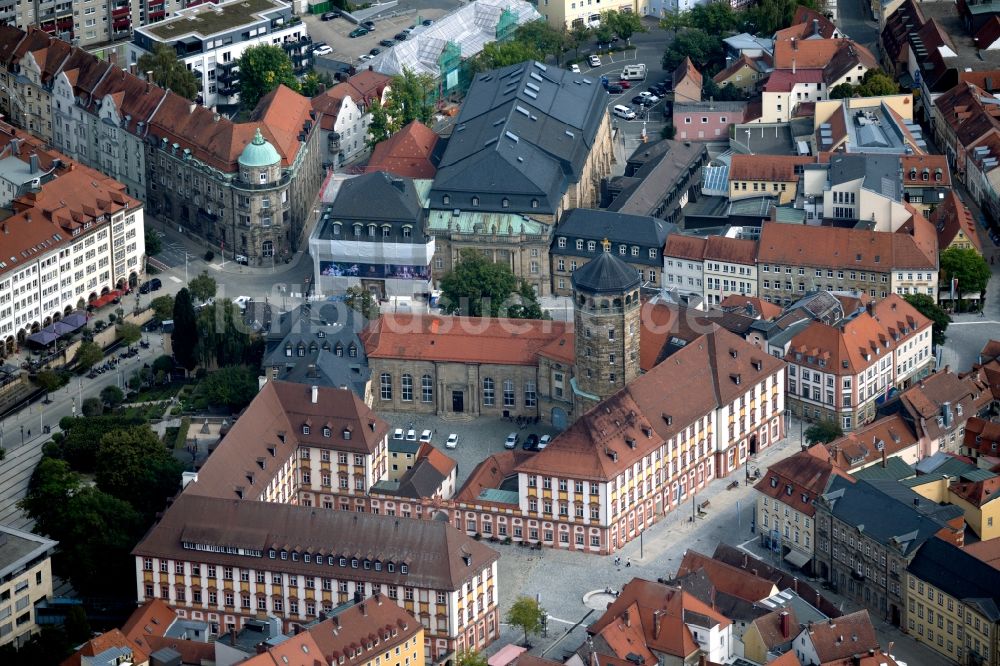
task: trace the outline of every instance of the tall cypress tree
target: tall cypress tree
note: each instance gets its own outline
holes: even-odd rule
[[[196,316],[190,294],[187,288],[183,288],[176,294],[173,312],[174,328],[172,334],[172,341],[173,351],[177,361],[190,372],[197,366],[197,355],[198,337]]]

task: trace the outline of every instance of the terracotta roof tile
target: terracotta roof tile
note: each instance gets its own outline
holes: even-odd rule
[[[411,359],[515,365],[536,365],[539,351],[564,334],[571,324],[549,320],[516,320],[403,314],[383,314],[379,319],[369,324],[361,336],[368,358]]]
[[[774,42],[774,69],[792,70],[794,65],[796,70],[822,69],[830,62],[841,47],[850,41],[846,39],[794,40],[789,39]]]
[[[1000,456],[1000,423],[995,423],[979,417],[972,417],[966,422],[963,446],[977,452],[981,456]]]
[[[689,57],[686,57],[675,69],[673,73],[673,81],[675,89],[681,81],[689,78],[698,85],[699,90],[702,86],[703,79],[702,75],[695,66]]]
[[[760,493],[790,507],[807,516],[815,516],[814,500],[827,490],[831,477],[835,476],[850,477],[833,464],[825,459],[818,458],[806,451],[800,451],[772,465],[754,487]]]
[[[754,619],[752,623],[757,629],[766,648],[770,651],[777,647],[790,643],[795,637],[799,629],[793,608],[780,610],[776,610]]]
[[[143,663],[148,661],[149,653],[141,649],[126,637],[119,629],[115,628],[88,641],[70,657],[61,662],[61,666],[81,666],[83,657],[95,657],[103,652],[117,648],[132,651],[132,663]]]
[[[772,224],[764,224],[761,230],[757,260],[762,263],[841,269],[846,268],[883,272],[905,268],[932,270],[937,268],[937,253],[927,253],[919,242],[924,236],[929,223],[921,216],[917,223],[919,238],[907,233],[892,233],[837,227]],[[930,235],[935,233],[930,226]]]
[[[340,613],[334,618],[326,620],[310,627],[303,633],[311,637],[317,645],[323,664],[338,663],[338,658],[331,659],[332,654],[347,655],[349,646],[353,643],[361,644],[368,641],[368,636],[377,631],[380,641],[378,650],[386,651],[415,637],[422,629],[421,624],[395,602],[378,592],[372,596]],[[357,656],[346,656],[344,664],[348,666],[370,662],[374,658],[370,650],[361,650]]]
[[[737,294],[730,294],[723,299],[719,306],[724,310],[731,310],[743,313],[748,313],[751,308],[753,313],[751,316],[765,320],[772,320],[781,315],[782,311],[781,307],[775,304],[768,302],[761,298]]]
[[[675,576],[677,578],[702,570],[711,582],[715,590],[752,603],[762,601],[781,591],[773,582],[693,550],[686,550],[683,555]]]
[[[483,490],[499,488],[503,481],[514,474],[518,465],[534,454],[516,450],[514,451],[504,451],[490,455],[475,467],[469,477],[454,497],[455,501],[469,502],[476,501],[480,496]]]
[[[821,664],[849,658],[856,654],[879,648],[879,642],[867,610],[862,610],[824,622],[815,623],[807,630],[809,639],[812,643]]]
[[[950,246],[961,231],[977,251],[982,252],[982,247],[976,224],[971,212],[961,199],[958,193],[953,190],[947,193],[944,200],[937,206],[931,214],[930,221],[937,231],[938,247],[944,249]]]
[[[314,639],[310,632],[306,631],[290,637],[278,645],[270,647],[262,646],[263,651],[240,662],[240,666],[324,666],[330,662],[324,656],[323,651]],[[367,636],[369,632],[365,630],[365,634],[356,634],[355,639],[359,635]],[[349,660],[344,663],[356,663],[356,660]],[[366,651],[361,651],[367,661]]]
[[[1000,539],[995,538],[964,545],[963,549],[978,559],[988,564],[994,568],[1000,570]]]
[[[735,154],[732,158],[729,181],[797,182],[800,177],[799,172],[804,165],[815,163],[815,158],[808,156],[794,156]]]
[[[707,239],[699,236],[688,236],[674,233],[669,235],[664,249],[664,253],[666,257],[689,259],[703,261]]]
[[[436,172],[436,164],[433,158],[439,137],[430,129],[418,121],[413,121],[384,141],[376,145],[366,167],[366,171],[385,171],[401,176],[418,179],[432,179]]]
[[[755,240],[731,238],[716,235],[708,237],[705,247],[704,258],[710,260],[741,264],[754,265],[756,260],[757,244]]]
[[[981,481],[971,482],[956,482],[951,484],[949,488],[952,493],[968,502],[974,506],[981,508],[986,504],[996,500],[1000,495],[1000,476],[996,476]]]
[[[147,642],[149,638],[163,636],[177,616],[175,612],[163,601],[159,599],[153,599],[143,604],[135,610],[122,627],[122,632],[137,645],[151,653],[157,650]]]
[[[877,464],[883,453],[887,458],[902,453],[916,446],[918,442],[917,436],[900,414],[884,416],[827,444],[815,444],[808,450],[809,454],[830,462],[839,469],[849,472],[873,464]],[[884,448],[879,449],[880,441]]]

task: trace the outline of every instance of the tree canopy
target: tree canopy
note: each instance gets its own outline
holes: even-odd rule
[[[344,297],[344,301],[347,306],[360,313],[368,320],[372,320],[378,318],[380,311],[380,306],[370,291],[359,285],[348,287]]]
[[[203,307],[197,317],[198,356],[204,366],[216,363],[219,367],[244,364],[257,365],[262,355],[263,350],[258,338],[252,335],[250,330],[243,320],[243,314],[237,305],[228,301],[220,300],[209,306]]]
[[[190,100],[194,100],[201,89],[201,81],[185,64],[177,59],[176,52],[170,47],[164,44],[157,44],[153,52],[142,55],[139,59],[137,65],[139,71],[146,73],[151,73],[152,82],[161,87],[169,90]]]
[[[153,256],[160,253],[162,250],[162,240],[155,230],[147,226],[144,232],[144,242],[146,254],[148,256]]]
[[[804,430],[804,437],[808,443],[828,443],[844,435],[842,428],[836,421],[828,420],[824,420],[813,424]]]
[[[162,321],[171,319],[173,315],[174,303],[174,297],[170,295],[164,295],[153,299],[150,303],[150,307],[154,310],[156,317]]]
[[[434,78],[430,74],[417,73],[404,66],[403,73],[392,77],[387,104],[387,111],[393,120],[395,127],[403,127],[415,119],[427,125],[432,121],[434,112],[433,97],[435,86]]]
[[[215,296],[217,292],[217,284],[215,279],[209,275],[207,271],[202,271],[201,273],[189,281],[188,288],[191,296],[199,301],[204,302]]]
[[[469,64],[472,70],[478,72],[507,66],[531,60],[538,60],[544,57],[540,50],[534,45],[517,40],[487,43],[479,53],[471,59]]]
[[[199,337],[196,318],[190,294],[187,288],[182,288],[175,297],[173,312],[173,330],[171,337],[174,355],[179,363],[189,371],[197,366]]]
[[[250,110],[256,107],[261,98],[282,84],[297,92],[301,88],[295,74],[291,60],[287,53],[279,46],[268,44],[262,44],[247,48],[238,60],[240,84],[240,100],[243,107]]]
[[[242,366],[227,366],[211,373],[202,381],[202,388],[210,405],[228,408],[234,412],[238,411],[249,404],[258,391],[257,373],[249,368]]]
[[[331,76],[324,71],[320,72],[310,71],[303,78],[301,85],[301,93],[306,96],[311,97],[315,97],[323,90],[332,87],[335,83]]]
[[[607,24],[614,34],[628,44],[633,34],[647,32],[639,15],[632,12],[619,12],[615,10],[607,10],[601,13],[601,20],[602,24]]]
[[[137,325],[133,323],[122,321],[117,327],[117,335],[126,346],[131,345],[139,341],[142,335],[141,328]]]
[[[950,317],[936,302],[933,297],[926,294],[912,294],[903,296],[905,300],[922,314],[927,317],[932,321],[932,341],[934,345],[939,345],[944,344],[946,337],[945,333],[951,321]]]
[[[151,519],[165,504],[167,499],[175,494],[180,484],[182,466],[170,453],[148,425],[111,430],[101,437],[96,458],[96,482],[99,489],[113,497],[129,502],[144,518]]]
[[[958,280],[958,297],[960,301],[963,294],[977,294],[985,291],[991,275],[989,266],[980,254],[972,249],[949,247],[940,253],[940,270],[941,282],[944,286],[946,296],[949,292],[952,278]]]
[[[524,633],[524,643],[527,647],[529,634],[539,633],[545,612],[534,598],[521,595],[512,605],[507,614],[507,623],[511,625],[522,629]]]
[[[387,109],[378,97],[374,97],[369,106],[369,113],[371,118],[368,129],[369,135],[365,142],[369,148],[373,148],[379,143],[389,138],[392,134],[400,129],[397,125],[393,118],[390,117]]]
[[[442,307],[446,313],[477,317],[492,316],[503,316],[515,318],[524,318],[529,314],[535,315],[541,312],[528,303],[512,303],[512,295],[521,296],[525,289],[530,292],[530,286],[521,285],[508,266],[491,261],[475,250],[463,250],[455,267],[441,278]]]
[[[683,61],[685,57],[690,57],[692,62],[705,78],[710,77],[722,69],[725,63],[723,44],[718,35],[714,35],[697,28],[684,28],[678,31],[675,38],[664,52],[661,62],[665,70],[672,71]]]
[[[92,341],[83,341],[80,345],[75,356],[76,367],[79,372],[85,372],[102,360],[104,355],[102,348]]]

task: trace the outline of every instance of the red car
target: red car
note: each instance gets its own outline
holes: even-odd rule
[[[629,89],[631,86],[629,82],[629,81],[624,80],[620,80],[619,82],[618,80],[618,85],[622,87],[624,89]]]

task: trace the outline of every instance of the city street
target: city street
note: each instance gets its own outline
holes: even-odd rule
[[[878,35],[877,21],[873,20],[871,10],[871,0],[838,0],[837,7],[838,11],[835,21],[842,32],[852,39],[868,48],[878,57],[877,47]]]

